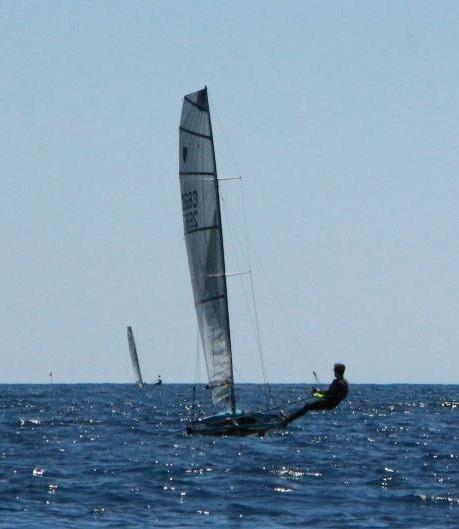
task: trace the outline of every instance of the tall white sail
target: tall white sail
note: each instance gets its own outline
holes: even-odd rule
[[[129,325],[127,328],[127,335],[132,365],[137,384],[141,387],[143,387],[143,383],[138,357],[137,351],[132,329]]]
[[[207,92],[206,88],[185,96],[180,121],[179,166],[184,228],[187,252],[195,305],[201,340],[205,355],[210,387],[212,392],[214,402],[220,402],[234,411],[235,406],[227,292],[218,182],[213,139]]]

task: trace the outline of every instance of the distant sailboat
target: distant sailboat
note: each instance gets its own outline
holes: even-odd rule
[[[127,335],[132,365],[136,381],[136,382],[142,389],[144,386],[139,363],[137,351],[132,329],[129,325],[127,328]]]
[[[220,405],[224,409],[221,413],[189,422],[186,427],[188,434],[219,435],[240,435],[261,434],[271,429],[284,426],[284,417],[281,413],[266,411],[243,412],[237,409],[234,381],[225,263],[219,191],[212,129],[206,88],[188,95],[184,98],[180,124],[179,170],[186,246],[198,324],[208,372],[209,384],[214,404]]]

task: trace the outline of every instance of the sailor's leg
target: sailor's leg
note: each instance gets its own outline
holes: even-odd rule
[[[312,404],[306,404],[301,408],[286,417],[284,421],[283,420],[284,425],[287,425],[294,420],[304,415],[310,410],[310,405]]]
[[[317,401],[310,403],[308,403],[301,408],[295,412],[286,417],[284,421],[284,425],[287,425],[294,420],[304,415],[310,411],[318,411],[326,409],[329,409],[329,404],[325,401]]]

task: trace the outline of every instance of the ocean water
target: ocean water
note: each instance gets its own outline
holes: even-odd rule
[[[200,527],[237,528],[436,528],[459,528],[459,386],[387,385],[353,385],[348,399],[336,411],[308,414],[284,431],[254,438],[206,438],[185,436],[183,422],[189,415],[191,386],[166,384],[142,390],[133,385],[4,385],[0,386],[0,528],[163,528]],[[274,385],[273,393],[279,402],[304,397],[309,388],[297,385]],[[262,404],[261,386],[244,385],[239,388],[240,401],[252,408]]]

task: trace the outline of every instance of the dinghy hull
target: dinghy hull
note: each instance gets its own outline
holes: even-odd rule
[[[262,435],[270,430],[282,428],[284,417],[278,414],[274,414],[266,412],[231,414],[221,414],[203,418],[189,423],[186,426],[187,434],[192,435],[225,436],[239,436]]]

